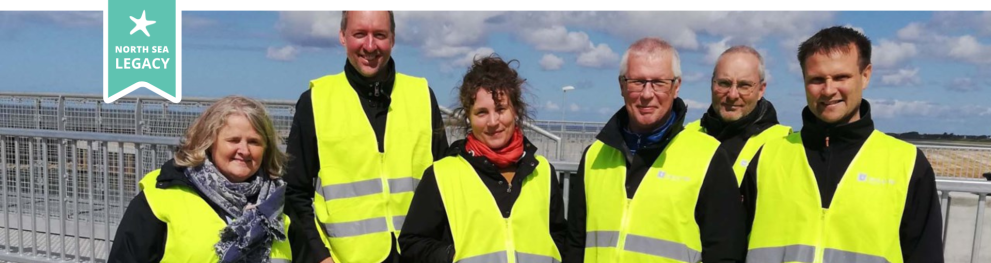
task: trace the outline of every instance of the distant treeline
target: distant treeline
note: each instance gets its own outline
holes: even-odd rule
[[[905,140],[944,140],[967,141],[978,141],[991,142],[991,136],[987,135],[956,135],[952,133],[932,134],[927,134],[916,132],[908,132],[904,133],[888,133],[897,138]]]

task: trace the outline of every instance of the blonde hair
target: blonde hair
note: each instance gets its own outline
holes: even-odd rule
[[[221,128],[225,125],[228,117],[235,114],[239,114],[247,118],[257,133],[262,136],[265,147],[261,167],[271,178],[279,178],[283,173],[287,157],[279,148],[280,139],[276,133],[271,120],[263,104],[255,100],[241,96],[231,95],[223,98],[215,102],[200,115],[187,130],[174,157],[176,166],[193,167],[202,165],[206,159],[209,149],[214,143]]]

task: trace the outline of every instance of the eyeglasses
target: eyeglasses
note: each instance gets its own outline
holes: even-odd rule
[[[652,88],[652,91],[656,93],[669,93],[673,87],[673,83],[679,79],[677,77],[669,79],[629,79],[624,76],[620,76],[620,80],[627,84],[627,91],[634,95],[639,95],[646,88],[649,83]]]
[[[746,80],[739,80],[734,85],[733,81],[725,79],[715,79],[712,81],[714,89],[717,93],[724,94],[729,92],[731,88],[736,87],[737,91],[740,95],[748,95],[752,93],[761,82],[754,82]]]

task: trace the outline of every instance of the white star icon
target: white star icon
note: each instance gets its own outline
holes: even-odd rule
[[[150,37],[150,35],[146,28],[149,25],[155,24],[157,22],[155,21],[150,21],[146,20],[145,16],[145,12],[143,9],[142,15],[140,19],[137,19],[130,15],[130,19],[137,25],[130,31],[131,36],[132,35],[139,30],[144,32],[146,36]]]

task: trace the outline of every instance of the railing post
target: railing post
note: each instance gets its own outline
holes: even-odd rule
[[[986,193],[977,193],[979,197],[978,198],[977,213],[976,218],[974,235],[972,247],[971,263],[978,263],[980,256],[981,248],[984,213],[986,202]]]
[[[952,201],[952,197],[950,195],[950,191],[943,190],[940,198],[942,214],[943,218],[942,225],[943,232],[942,237],[944,251],[945,247],[948,233],[948,224],[950,213],[950,206]]]
[[[63,131],[67,130],[66,129],[65,124],[67,122],[67,118],[65,116],[65,100],[64,96],[60,95],[58,98],[57,119],[58,130]]]
[[[135,116],[136,120],[135,124],[135,133],[133,134],[139,135],[143,133],[144,122],[143,115],[142,101],[141,97],[136,99],[135,110]]]

